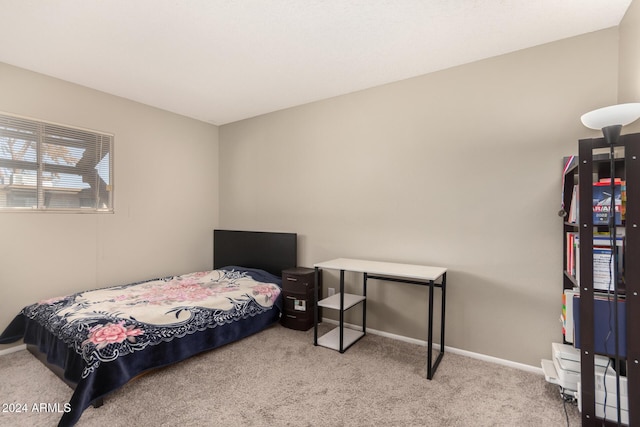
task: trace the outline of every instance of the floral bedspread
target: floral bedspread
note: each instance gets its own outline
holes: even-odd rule
[[[260,270],[237,268],[199,272],[90,291],[44,300],[24,308],[21,313],[0,337],[9,342],[8,336],[23,338],[26,343],[34,344],[47,354],[48,360],[64,368],[66,377],[78,384],[71,403],[73,414],[64,414],[60,425],[73,425],[90,402],[121,386],[132,377],[153,367],[147,360],[159,358],[159,366],[170,364],[200,352],[252,334],[278,320],[280,301],[280,279]],[[224,339],[211,334],[225,326]]]
[[[280,293],[280,288],[275,284],[256,282],[247,272],[219,270],[194,273],[139,283],[84,292],[64,297],[48,299],[27,307],[23,311],[24,315],[42,324],[59,339],[71,346],[83,357],[85,364],[82,374],[83,379],[103,362],[107,362],[153,345],[199,331],[228,323],[264,312],[272,307]]]

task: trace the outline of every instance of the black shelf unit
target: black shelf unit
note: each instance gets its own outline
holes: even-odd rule
[[[579,155],[572,160],[565,158],[563,196],[564,210],[570,209],[573,185],[579,184],[579,218],[574,224],[566,219],[563,226],[564,258],[563,290],[579,287],[580,299],[579,313],[581,325],[580,330],[582,426],[614,426],[619,425],[617,416],[598,417],[596,413],[596,392],[594,358],[596,353],[594,299],[603,297],[603,292],[593,288],[593,232],[608,232],[610,227],[594,224],[592,211],[593,185],[594,179],[610,178],[611,146],[602,138],[579,140]],[[626,307],[626,336],[620,338],[626,341],[626,358],[616,354],[604,354],[610,358],[618,381],[620,375],[627,375],[628,421],[630,426],[640,426],[640,336],[637,332],[640,321],[640,263],[631,261],[640,259],[640,134],[621,135],[619,140],[613,144],[615,177],[626,181],[626,219],[612,229],[624,229],[623,253],[626,261],[613,294],[607,295],[608,300],[615,301],[615,296],[624,299]],[[571,272],[567,271],[567,232],[578,232],[580,241],[579,266],[579,283]],[[610,398],[615,399],[613,393],[617,390],[612,390]]]
[[[567,233],[576,233],[580,230],[577,222],[573,222],[568,218],[570,209],[572,202],[574,184],[577,185],[579,181],[578,170],[578,156],[571,157],[566,157],[562,160],[565,167],[563,181],[563,193],[562,197],[563,209],[559,215],[564,216],[563,231],[563,291],[572,289],[578,285],[575,275],[567,269],[568,247],[569,243],[567,237]]]

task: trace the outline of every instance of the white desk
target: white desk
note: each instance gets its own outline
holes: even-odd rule
[[[446,268],[416,265],[342,258],[314,264],[317,276],[320,269],[331,269],[340,270],[340,292],[329,298],[319,300],[318,287],[316,287],[315,303],[316,307],[314,323],[314,345],[320,345],[335,349],[342,353],[366,334],[366,294],[367,280],[372,279],[421,285],[429,287],[428,315],[429,321],[427,347],[427,378],[431,380],[444,354],[445,340]],[[440,352],[434,363],[432,361],[433,333],[433,300],[435,287],[441,288],[442,293]],[[339,310],[340,319],[338,327],[319,339],[317,335],[318,329],[318,306],[331,308]],[[344,311],[349,308],[359,303],[363,304],[363,312],[362,331],[344,330]],[[363,295],[344,294],[344,271],[349,271],[363,273]],[[439,279],[441,283],[434,283]]]

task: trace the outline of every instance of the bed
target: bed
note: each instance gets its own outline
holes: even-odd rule
[[[0,336],[0,343],[8,343],[23,339],[29,350],[74,389],[58,426],[72,426],[77,422],[85,409],[92,404],[99,406],[105,396],[147,371],[176,363],[197,354],[238,340],[261,331],[279,320],[282,305],[280,292],[281,270],[297,266],[297,237],[295,233],[279,233],[229,230],[214,230],[214,270],[195,272],[77,293],[67,296],[47,299],[25,307]]]

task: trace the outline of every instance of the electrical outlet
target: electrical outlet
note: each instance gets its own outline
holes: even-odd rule
[[[328,288],[328,295],[329,297],[334,295],[335,293],[335,288]]]

